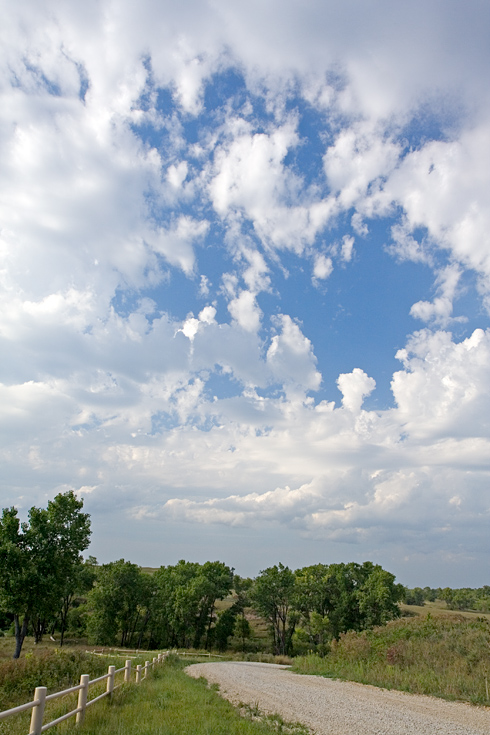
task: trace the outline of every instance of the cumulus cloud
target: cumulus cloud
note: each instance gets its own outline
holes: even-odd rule
[[[355,368],[350,374],[340,374],[337,380],[337,384],[343,395],[342,404],[348,410],[356,413],[360,411],[364,398],[368,396],[376,388],[376,383],[374,379],[369,377],[361,368]]]
[[[190,217],[183,215],[178,220],[174,226],[169,229],[159,228],[156,232],[152,232],[147,235],[147,239],[153,250],[159,254],[163,255],[171,264],[179,266],[188,275],[193,274],[195,263],[195,256],[193,247],[193,243],[203,238],[209,228],[209,222],[205,221],[197,221]]]
[[[316,369],[316,361],[310,340],[302,334],[300,327],[287,315],[279,315],[276,320],[277,325],[281,332],[272,338],[270,346],[267,352],[267,364],[274,378],[282,383],[300,386],[307,390],[314,390],[319,387],[321,380],[321,375]]]
[[[301,3],[297,0],[257,2],[240,7],[221,0],[180,5],[169,3],[53,3],[48,0],[9,7],[0,32],[0,156],[0,339],[2,343],[0,422],[6,505],[40,502],[55,489],[75,488],[96,512],[133,509],[138,518],[252,526],[279,524],[310,537],[370,546],[402,539],[407,549],[469,549],[467,527],[483,549],[488,516],[489,333],[477,299],[488,306],[490,293],[489,200],[488,9],[481,4],[414,3],[409,18],[391,3]],[[351,366],[337,368],[329,336],[338,328],[329,309],[343,313],[350,276],[375,251],[434,270],[434,291],[413,296],[410,314],[427,327],[405,338],[412,326],[388,336],[401,364],[391,381],[394,405],[385,400],[380,410],[362,409],[365,398],[388,382],[387,370],[370,361],[376,348],[366,340],[354,358],[350,343],[344,353]],[[471,331],[453,311],[465,285],[473,295]],[[303,285],[329,281],[308,304]],[[329,394],[339,370],[340,408]],[[459,336],[440,330],[458,323]]]
[[[489,172],[484,162],[489,152],[488,125],[480,125],[472,130],[464,131],[458,140],[428,142],[420,149],[408,154],[387,181],[384,195],[387,199],[399,202],[406,214],[404,231],[408,235],[418,228],[425,228],[436,245],[451,252],[452,257],[461,267],[473,269],[480,277],[482,287],[486,292],[489,283],[490,261],[488,242],[489,223],[488,210]]]
[[[333,270],[333,266],[332,259],[323,254],[317,254],[314,261],[313,276],[312,280],[315,285],[319,280],[324,280],[328,278],[331,274]]]
[[[256,332],[260,327],[262,312],[256,301],[255,295],[250,291],[242,290],[236,298],[232,299],[228,305],[228,309],[234,320],[245,330],[251,332]]]
[[[452,319],[453,304],[461,274],[461,268],[450,265],[443,269],[436,281],[438,285],[438,295],[433,302],[423,301],[419,301],[412,306],[410,311],[411,315],[426,322],[432,322],[444,326],[448,325],[452,320],[457,321],[465,321],[464,317]]]

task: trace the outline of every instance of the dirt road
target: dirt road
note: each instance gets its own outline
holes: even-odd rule
[[[243,662],[221,662],[191,665],[186,671],[195,678],[203,676],[211,683],[219,683],[220,693],[235,704],[242,702],[258,706],[262,712],[280,714],[285,720],[303,723],[318,735],[490,735],[490,708],[474,707],[463,703],[449,702],[435,698],[385,690],[359,684],[326,679],[321,677],[297,675],[282,666],[267,664]]]

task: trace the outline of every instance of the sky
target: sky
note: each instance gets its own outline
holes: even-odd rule
[[[310,564],[372,560],[409,586],[479,586],[489,583],[490,521],[490,63],[490,4],[484,0],[369,0],[253,0],[119,1],[101,0],[0,0],[0,425],[1,507],[16,506],[24,519],[31,505],[43,507],[58,493],[74,490],[93,519],[90,552],[102,563],[121,558],[147,566],[220,559],[247,577],[280,561],[294,569]]]

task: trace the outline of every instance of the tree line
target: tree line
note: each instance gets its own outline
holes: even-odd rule
[[[479,588],[459,588],[455,589],[447,587],[443,588],[417,587],[411,589],[407,589],[403,600],[406,604],[413,605],[422,606],[427,602],[433,602],[437,599],[445,602],[448,609],[456,611],[470,611],[486,613],[490,613],[490,585],[485,585]]]
[[[145,648],[214,648],[225,650],[231,638],[244,649],[252,633],[250,618],[266,621],[272,650],[276,655],[327,650],[330,640],[350,630],[359,631],[384,623],[400,615],[399,601],[419,598],[417,588],[410,590],[396,583],[394,575],[372,562],[310,565],[294,571],[280,563],[261,571],[255,579],[239,577],[233,569],[219,561],[200,563],[181,560],[175,565],[163,566],[151,574],[125,559],[100,565],[93,557],[83,560],[82,553],[88,546],[91,532],[89,515],[83,512],[83,503],[70,491],[48,502],[47,509],[30,508],[28,522],[21,523],[15,508],[4,508],[0,521],[0,629],[13,625],[16,641],[14,657],[19,657],[26,634],[32,633],[38,643],[46,633],[59,634],[61,646],[66,630],[100,645]],[[422,595],[442,592],[438,596],[456,606],[460,596],[426,588]],[[216,604],[227,597],[226,605]]]

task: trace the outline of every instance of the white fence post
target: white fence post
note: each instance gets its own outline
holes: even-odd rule
[[[36,687],[34,695],[34,701],[39,699],[39,704],[33,708],[31,718],[30,731],[30,735],[41,735],[42,724],[44,715],[45,701],[47,691],[47,687]]]
[[[81,675],[80,680],[80,686],[83,687],[79,690],[78,703],[77,707],[80,711],[76,714],[76,723],[80,725],[83,723],[87,701],[88,695],[88,686],[90,678],[89,675]]]
[[[141,665],[137,665],[136,668],[136,684],[139,684],[141,681]]]
[[[149,661],[145,661],[144,672],[144,678],[147,678],[148,674],[149,665]]]
[[[107,685],[106,690],[110,697],[112,696],[113,691],[114,687],[115,675],[115,667],[116,666],[112,665],[108,667],[108,674]]]
[[[131,680],[131,660],[126,660],[125,665],[125,669],[124,682],[128,684]]]

